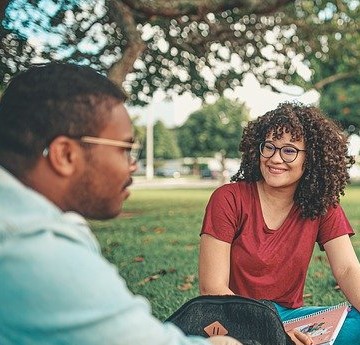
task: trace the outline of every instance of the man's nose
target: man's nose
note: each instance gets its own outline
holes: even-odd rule
[[[130,161],[129,168],[131,174],[135,172],[138,168],[138,163],[135,159],[134,161]]]

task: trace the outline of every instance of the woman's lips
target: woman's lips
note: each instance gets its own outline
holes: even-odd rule
[[[270,173],[275,174],[281,174],[287,171],[286,169],[271,167],[272,166],[268,166],[268,169]]]

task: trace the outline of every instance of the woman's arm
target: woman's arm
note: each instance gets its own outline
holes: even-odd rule
[[[217,239],[207,234],[202,234],[200,242],[199,271],[199,286],[201,295],[231,295],[235,294],[229,289],[230,261],[230,256],[231,244]]]
[[[201,295],[234,295],[233,291],[229,289],[230,262],[230,256],[231,244],[217,239],[207,234],[202,234],[200,242],[199,273],[199,286]],[[289,334],[296,345],[311,345],[313,343],[310,337],[303,333],[295,331],[290,331]]]
[[[327,242],[323,245],[325,250],[334,276],[342,291],[353,306],[358,310],[360,310],[360,266],[359,262],[348,235],[343,235]]]

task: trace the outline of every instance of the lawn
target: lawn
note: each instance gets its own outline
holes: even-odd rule
[[[118,267],[120,273],[126,280],[131,291],[146,296],[150,301],[153,309],[154,315],[163,320],[187,300],[198,295],[197,263],[198,253],[199,233],[205,206],[213,189],[180,189],[160,190],[133,190],[130,198],[126,203],[122,216],[114,220],[105,222],[92,222],[92,227],[102,247],[103,253],[107,259]],[[305,290],[305,304],[327,305],[343,301],[344,297],[338,289],[329,269],[325,255],[316,248],[311,264]],[[342,199],[342,204],[356,232],[360,233],[360,185],[355,185],[348,188],[345,195]],[[360,259],[360,236],[354,236],[352,240]]]

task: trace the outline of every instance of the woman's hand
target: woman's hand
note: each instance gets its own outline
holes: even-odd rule
[[[210,341],[212,345],[242,345],[242,343],[235,339],[229,336],[214,336],[207,339],[210,340]]]
[[[311,337],[305,333],[303,333],[295,329],[288,332],[287,332],[290,337],[296,345],[312,345],[313,341]],[[209,339],[212,345],[242,345],[242,343],[235,339],[229,336],[213,336],[215,337],[210,337]]]
[[[295,329],[291,330],[292,331],[287,332],[290,337],[296,345],[312,345],[313,343],[313,341],[311,337],[305,333],[299,331]]]

